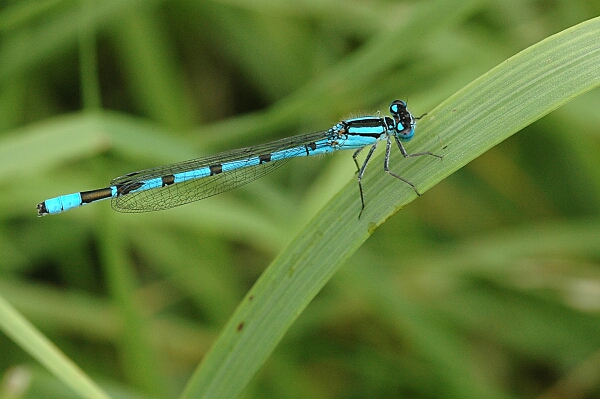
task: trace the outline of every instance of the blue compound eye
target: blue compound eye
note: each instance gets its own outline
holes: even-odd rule
[[[390,112],[394,118],[398,117],[402,113],[407,111],[407,105],[404,101],[400,100],[395,100],[391,103],[390,108]]]
[[[409,141],[413,137],[415,132],[415,128],[414,124],[407,123],[405,124],[398,123],[396,127],[397,136],[400,140],[405,141]]]

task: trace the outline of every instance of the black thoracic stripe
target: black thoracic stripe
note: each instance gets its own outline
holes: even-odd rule
[[[217,164],[215,165],[210,165],[209,168],[212,176],[213,175],[222,173],[222,166],[221,164]]]
[[[103,189],[81,192],[80,193],[82,203],[89,203],[98,200],[112,197],[112,188],[103,188]]]
[[[119,196],[128,194],[132,191],[138,189],[143,186],[144,182],[140,182],[138,183],[132,184],[126,183],[128,184],[123,184],[117,185],[117,195]]]
[[[362,129],[360,128],[380,127],[387,128],[384,123],[383,118],[378,118],[372,117],[374,118],[364,118],[347,122],[347,128],[349,132],[352,128]],[[361,136],[368,137],[372,137],[376,138],[380,136],[380,133],[363,133],[351,132],[354,134]]]
[[[259,162],[260,164],[270,162],[271,160],[271,154],[264,154],[259,156]]]
[[[170,174],[171,175],[168,175],[161,177],[162,185],[164,187],[175,183],[175,179],[174,175]]]

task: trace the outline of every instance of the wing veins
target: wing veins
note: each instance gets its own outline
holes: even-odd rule
[[[216,164],[220,164],[232,161],[239,160],[252,156],[264,155],[283,150],[301,146],[327,138],[327,131],[320,131],[314,133],[299,135],[263,144],[223,152],[213,155],[197,158],[168,165],[146,169],[118,177],[111,181],[109,185],[130,184],[164,176],[201,168]]]
[[[163,210],[203,199],[246,184],[255,180],[273,171],[283,165],[295,156],[290,153],[290,157],[246,167],[239,168],[210,176],[185,181],[165,186],[137,192],[132,192],[112,199],[112,206],[116,211],[130,213]],[[264,155],[283,150],[297,148],[298,153],[305,151],[303,146],[329,137],[327,130],[314,133],[295,136],[264,144],[221,153],[214,155],[181,162],[170,165],[148,169],[137,172],[114,179],[110,185],[127,185],[139,183],[151,179],[187,171],[255,156]],[[327,145],[321,144],[317,148]]]

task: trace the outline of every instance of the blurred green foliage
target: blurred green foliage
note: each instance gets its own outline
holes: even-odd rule
[[[35,204],[48,197],[105,186],[110,179],[131,171],[324,128],[357,111],[386,110],[391,99],[407,99],[415,115],[426,112],[472,80],[514,54],[548,36],[600,14],[600,4],[590,0],[419,2],[371,1],[103,1],[5,1],[0,16],[0,293],[113,397],[176,397],[251,284],[312,216],[354,176],[354,166],[349,153],[292,162],[271,176],[220,196],[165,212],[137,215],[116,214],[104,202],[53,217],[35,218]],[[243,395],[250,398],[360,398],[364,397],[457,398],[600,398],[600,94],[597,89],[569,103],[472,162],[383,224],[346,264],[297,321]],[[7,337],[0,335],[0,369],[4,373],[3,397],[18,397],[18,377],[28,376],[24,398],[70,397],[74,394]],[[411,27],[403,37],[385,34],[400,26]],[[400,61],[386,51],[392,45],[402,57]]]

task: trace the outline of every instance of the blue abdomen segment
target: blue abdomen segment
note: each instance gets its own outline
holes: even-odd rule
[[[117,187],[112,186],[106,188],[95,190],[69,194],[49,199],[37,205],[38,212],[38,216],[42,216],[48,214],[56,214],[94,202],[110,198],[114,198],[117,194]]]
[[[82,205],[81,197],[80,193],[75,193],[61,196],[55,198],[49,199],[38,205],[38,212],[40,215],[45,214],[56,214],[71,209],[78,207]]]

